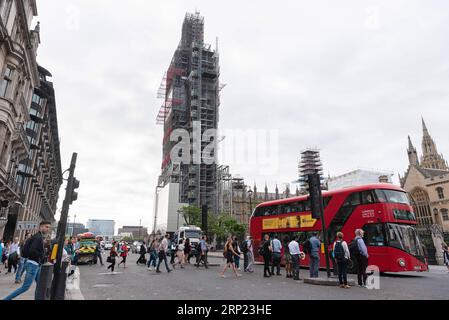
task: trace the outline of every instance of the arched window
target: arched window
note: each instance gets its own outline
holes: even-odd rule
[[[445,221],[449,221],[449,210],[445,208],[444,208],[440,210],[442,215],[443,220]]]
[[[440,187],[436,188],[436,189],[438,196],[439,199],[443,199],[445,198],[444,193],[444,189],[441,187]]]
[[[420,188],[416,188],[410,192],[410,196],[412,200],[412,205],[417,216],[418,220],[421,220],[423,224],[431,224],[433,220],[430,205],[430,201],[428,193],[424,190]]]

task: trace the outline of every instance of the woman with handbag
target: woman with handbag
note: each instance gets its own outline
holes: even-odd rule
[[[232,237],[229,237],[224,247],[224,253],[223,253],[226,259],[226,263],[224,268],[221,274],[219,275],[223,278],[225,278],[225,273],[229,267],[231,267],[237,277],[241,277],[241,274],[237,273],[237,271],[234,262],[234,257],[237,256],[237,252],[234,251],[232,243],[233,243]]]
[[[113,243],[112,247],[110,251],[110,255],[107,258],[107,262],[110,263],[112,263],[108,266],[107,270],[111,269],[111,272],[114,272],[114,270],[116,262],[116,257],[118,256],[116,248],[116,242],[113,242]]]

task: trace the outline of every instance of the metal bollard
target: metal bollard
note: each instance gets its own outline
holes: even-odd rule
[[[47,262],[43,265],[41,267],[39,278],[37,284],[35,295],[35,300],[50,300],[51,292],[51,287],[53,272],[53,264]]]
[[[60,272],[58,276],[57,288],[56,286],[55,291],[55,300],[65,300],[65,293],[66,287],[67,275],[66,271],[69,264],[68,260],[61,263],[62,264]]]

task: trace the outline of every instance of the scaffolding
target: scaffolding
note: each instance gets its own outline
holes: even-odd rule
[[[224,85],[219,82],[219,59],[218,52],[212,50],[210,45],[204,45],[204,18],[200,16],[199,11],[193,14],[187,13],[183,22],[181,39],[171,61],[170,66],[164,75],[156,95],[163,101],[156,118],[156,123],[164,126],[162,173],[159,182],[163,184],[175,181],[180,183],[180,202],[199,206],[206,205],[216,213],[218,209],[216,198],[217,178],[217,166],[215,161],[211,164],[197,164],[189,163],[175,164],[171,161],[170,153],[175,144],[170,139],[170,135],[173,130],[180,128],[188,130],[192,135],[193,131],[193,122],[201,123],[201,134],[210,129],[218,129],[218,114],[220,102],[220,92]],[[201,153],[208,144],[217,142],[201,141]],[[216,147],[210,158],[216,158]]]

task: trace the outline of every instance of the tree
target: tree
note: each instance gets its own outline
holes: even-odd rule
[[[210,213],[208,220],[209,220],[209,231],[217,237],[217,241],[222,241],[226,240],[229,235],[237,236],[242,239],[245,234],[246,230],[246,225],[237,222],[234,218],[230,216],[225,214],[221,214],[217,216]]]
[[[184,206],[179,210],[183,217],[187,225],[191,225],[200,226],[201,224],[201,209],[195,206]]]

